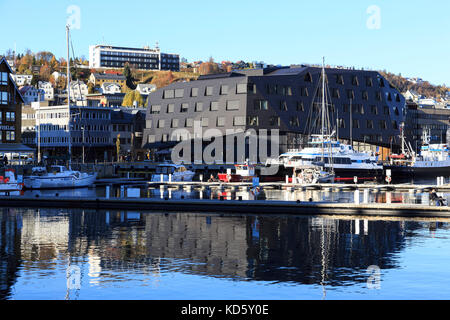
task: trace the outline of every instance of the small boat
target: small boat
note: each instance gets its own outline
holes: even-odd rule
[[[70,170],[63,166],[54,165],[48,170],[44,167],[34,167],[32,170],[32,175],[24,177],[24,187],[27,189],[49,189],[72,188],[90,187],[95,181],[97,176],[97,172],[91,173],[83,173],[79,171]]]
[[[256,177],[255,171],[255,167],[254,165],[246,164],[239,164],[235,165],[235,172],[219,173],[218,176],[219,180],[223,182],[251,182],[254,180],[252,179]]]
[[[187,169],[184,165],[180,165],[168,163],[169,164],[161,164],[157,166],[154,174],[152,174],[151,179],[152,182],[169,182],[169,174],[172,182],[177,182],[188,181],[192,181],[195,174],[195,172]]]
[[[14,169],[6,169],[5,172],[5,176],[0,176],[0,192],[19,191],[21,191],[23,187],[23,183],[19,182],[16,178]]]
[[[295,176],[296,180],[295,183],[304,184],[330,183],[334,183],[335,179],[335,177],[334,173],[322,170],[320,167],[312,167],[310,168],[304,168],[300,169],[299,173]],[[294,170],[294,173],[296,173],[296,170]]]

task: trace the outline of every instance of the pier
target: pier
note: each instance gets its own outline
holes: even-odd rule
[[[360,203],[356,204],[329,202],[276,201],[258,200],[226,200],[192,199],[175,199],[121,198],[107,198],[103,197],[87,198],[49,196],[45,197],[0,196],[0,206],[8,207],[75,208],[105,210],[117,209],[124,210],[137,210],[175,212],[209,212],[213,213],[268,214],[322,215],[376,216],[407,217],[450,217],[450,206],[437,206],[417,204]]]

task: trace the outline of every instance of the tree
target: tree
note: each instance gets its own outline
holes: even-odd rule
[[[219,65],[213,62],[203,62],[199,67],[199,72],[201,75],[205,75],[219,73]]]
[[[137,101],[137,105],[141,107],[144,105],[144,100],[139,92],[135,90],[130,90],[125,96],[122,103],[122,106],[127,107],[132,107]]]
[[[175,78],[172,72],[170,71],[166,71],[168,72],[160,72],[152,78],[151,84],[155,84],[157,88],[160,88],[168,85],[172,83],[175,79]]]

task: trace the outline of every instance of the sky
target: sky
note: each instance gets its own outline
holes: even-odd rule
[[[152,47],[158,42],[162,52],[177,53],[189,61],[206,60],[212,57],[217,63],[223,60],[263,61],[268,64],[283,65],[307,63],[321,63],[323,56],[329,65],[384,70],[407,77],[419,77],[434,84],[450,84],[450,0],[419,1],[415,0],[307,0],[229,0],[225,1],[187,0],[133,0],[127,1],[105,0],[39,0],[0,0],[0,12],[5,13],[0,20],[0,55],[15,47],[19,54],[28,49],[34,52],[51,51],[58,57],[66,57],[65,25],[70,22],[72,26],[71,36],[75,55],[89,57],[89,45],[102,44],[136,47],[148,45]]]

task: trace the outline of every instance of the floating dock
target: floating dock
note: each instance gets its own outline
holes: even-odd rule
[[[338,215],[361,216],[422,217],[450,217],[450,207],[444,206],[435,206],[416,204],[381,204],[377,203],[363,204],[356,204],[329,202],[272,201],[268,200],[224,200],[180,199],[118,198],[92,198],[60,197],[54,196],[50,197],[12,196],[0,196],[0,206],[7,207],[50,208],[74,208],[104,210],[131,210],[167,212],[197,212],[253,214],[284,214],[307,215]]]

